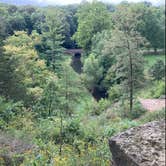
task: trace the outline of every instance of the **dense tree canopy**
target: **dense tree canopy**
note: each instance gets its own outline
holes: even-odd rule
[[[22,100],[22,99],[28,102],[30,100],[34,101],[38,99],[40,96],[43,90],[43,88],[47,81],[46,76],[49,78],[50,77],[54,77],[47,69],[44,61],[39,59],[37,53],[34,48],[35,43],[38,42],[39,38],[37,34],[33,33],[30,37],[25,32],[21,31],[19,32],[15,32],[15,34],[7,39],[6,39],[4,47],[4,53],[1,57],[1,62],[2,62],[0,67],[2,71],[0,74],[1,76],[1,88],[2,94],[3,94],[8,97],[13,98],[16,100]]]
[[[87,50],[91,48],[92,41],[92,37],[98,32],[100,32],[105,29],[109,29],[111,25],[111,19],[110,14],[106,7],[103,3],[95,1],[94,1],[91,3],[86,2],[82,4],[78,10],[77,14],[76,14],[78,18],[78,27],[77,31],[74,35],[73,37],[77,42],[79,46]]]

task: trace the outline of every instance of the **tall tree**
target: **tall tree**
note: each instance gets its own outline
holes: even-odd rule
[[[58,116],[60,119],[60,141],[59,154],[62,155],[62,147],[64,142],[63,133],[63,126],[64,126],[63,122],[65,118],[70,118],[73,116],[74,112],[74,108],[77,103],[80,102],[81,97],[84,90],[81,81],[78,76],[78,74],[74,72],[70,65],[66,63],[64,63],[60,74],[60,78],[57,80],[50,80],[50,81],[46,87],[39,103],[38,104],[38,111],[43,111],[41,112],[42,114],[41,115],[45,117],[52,116]]]
[[[60,113],[61,122],[60,137],[61,135],[60,149],[59,153],[61,156],[62,152],[62,148],[63,142],[62,136],[63,132],[63,118],[69,116],[70,118],[73,116],[74,110],[74,106],[75,108],[76,103],[80,102],[80,100],[84,91],[84,87],[83,87],[80,79],[77,73],[76,74],[70,65],[71,64],[65,63],[64,63],[60,77],[60,99],[61,97],[60,110],[61,110]]]
[[[128,4],[128,8],[131,8],[138,16],[137,20],[138,22],[137,27],[137,31],[141,33],[142,36],[146,38],[149,42],[151,47],[152,48],[156,51],[155,52],[160,48],[164,49],[164,42],[165,24],[165,11],[163,6],[156,7],[146,3],[139,3],[135,4],[135,3],[133,4]]]
[[[43,45],[45,48],[45,57],[47,61],[47,65],[51,67],[51,69],[55,71],[55,70],[58,71],[60,67],[60,63],[63,58],[63,50],[64,50],[62,46],[64,39],[63,32],[64,34],[65,19],[66,19],[64,14],[61,10],[57,9],[54,10],[50,9],[49,10],[46,14],[46,23],[44,24],[43,33]]]
[[[47,82],[47,78],[45,77],[53,77],[53,74],[47,70],[44,60],[40,60],[35,49],[34,48],[35,43],[39,41],[39,36],[35,33],[34,33],[30,36],[29,36],[24,32],[20,31],[22,32],[15,32],[15,34],[5,40],[4,51],[5,49],[4,53],[0,58],[2,63],[0,63],[0,70],[5,70],[5,72],[0,72],[1,78],[1,87],[2,94],[15,100],[22,100],[26,102],[26,104],[31,104],[29,103],[34,102],[39,99],[41,94],[42,94],[43,89]]]
[[[78,18],[78,28],[76,33],[74,34],[73,39],[75,39],[79,46],[85,49],[86,50],[90,50],[92,42],[92,37],[98,32],[100,32],[105,29],[109,29],[111,24],[110,14],[106,7],[103,3],[96,1],[91,2],[93,3],[89,3],[87,2],[83,3],[76,14],[76,15]]]
[[[110,39],[110,44],[112,48],[112,52],[116,57],[116,64],[112,67],[115,71],[117,79],[119,79],[121,83],[127,92],[129,92],[129,96],[130,110],[131,112],[133,109],[133,101],[134,87],[138,87],[140,84],[143,77],[143,62],[141,56],[141,47],[146,44],[145,43],[145,39],[137,32],[137,23],[138,25],[137,18],[140,16],[136,14],[138,13],[133,12],[131,8],[130,8],[125,4],[123,5],[118,7],[118,8],[113,17],[115,24],[116,28],[115,28],[114,32],[112,32],[113,35],[111,41]]]

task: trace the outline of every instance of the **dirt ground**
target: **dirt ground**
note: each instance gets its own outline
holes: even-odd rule
[[[144,109],[146,109],[146,110],[151,112],[163,109],[164,107],[165,109],[165,105],[166,101],[165,99],[140,99],[140,103],[141,103]]]

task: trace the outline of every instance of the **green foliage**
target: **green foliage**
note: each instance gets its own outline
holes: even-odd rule
[[[140,117],[146,113],[146,111],[142,106],[140,102],[135,102],[134,105],[133,110],[130,114],[129,112],[129,116],[128,114],[129,118],[134,119],[136,119]]]
[[[76,139],[77,140],[81,139],[84,135],[83,131],[81,131],[80,126],[80,121],[76,119],[71,119],[71,121],[70,119],[68,123],[64,128],[63,134],[64,138],[64,142],[72,145],[72,143],[75,147],[76,143]]]
[[[94,34],[92,45],[92,53],[85,59],[83,69],[83,77],[86,85],[94,94],[98,91],[103,93],[103,96],[101,97],[106,97],[107,91],[112,84],[112,78],[111,81],[107,79],[108,71],[109,69],[112,65],[114,61],[114,59],[106,50],[106,49],[105,45],[108,44],[108,40],[110,39],[111,34],[109,30],[105,30],[100,33],[98,32],[95,36]],[[98,76],[96,75],[101,74]],[[93,64],[96,63],[96,65]]]
[[[119,100],[117,99],[121,98],[119,97],[122,96],[121,91],[122,90],[120,85],[115,85],[111,87],[108,92],[109,96],[109,99],[111,102],[115,102]]]
[[[128,103],[125,99],[122,103],[121,105],[120,103],[120,113],[119,111],[121,118],[125,118],[132,119],[130,120],[136,119],[140,117],[146,113],[146,110],[144,109],[139,101],[134,101],[133,105],[133,109],[134,110],[130,111],[129,106],[129,101]]]
[[[140,122],[143,123],[145,123],[153,121],[158,121],[164,119],[165,115],[165,109],[164,109],[157,111],[153,112],[149,112],[145,114],[145,115],[140,118]]]
[[[156,112],[145,112],[140,103],[133,100],[136,98],[158,98],[165,94],[165,84],[162,78],[164,75],[164,56],[142,56],[145,47],[163,48],[164,26],[164,12],[163,7],[156,7],[142,3],[122,3],[114,7],[102,3],[94,0],[92,3],[84,2],[80,5],[75,5],[39,8],[30,6],[13,6],[0,4],[0,94],[5,97],[0,97],[0,130],[25,142],[32,142],[35,148],[26,151],[20,155],[25,157],[22,166],[43,166],[47,165],[68,166],[110,166],[110,152],[108,144],[108,139],[120,132],[152,120],[161,120],[165,115],[164,109]],[[71,66],[71,56],[64,57],[64,47],[69,48],[77,48],[78,46],[82,47],[84,51],[82,58],[84,65],[82,74],[75,73]],[[151,79],[146,71],[151,67],[151,73],[154,80]],[[92,96],[98,96],[100,100],[96,101]],[[131,110],[131,102],[128,101],[129,95],[133,105]],[[151,43],[148,46],[145,38]],[[4,164],[0,157],[0,165]],[[147,76],[145,81],[144,72]],[[74,42],[70,37],[73,36]],[[163,61],[156,61],[160,59]]]
[[[104,30],[100,32],[98,32],[93,36],[92,41],[92,49],[91,47],[92,53],[93,51],[96,55],[100,56],[105,53],[103,49],[105,48],[105,44],[109,41],[107,40],[110,40],[111,36],[111,31],[109,28],[108,30]]]
[[[155,49],[160,48],[164,48],[164,35],[165,27],[163,23],[164,23],[164,17],[163,12],[164,14],[164,9],[161,5],[161,7],[147,6],[144,4],[140,4],[133,6],[134,10],[134,11],[140,15],[139,17],[139,21],[137,29],[141,34],[143,36],[150,42],[151,46]]]
[[[51,67],[52,70],[58,72],[60,68],[61,60],[63,59],[62,55],[64,50],[62,46],[64,38],[63,32],[65,31],[64,27],[67,26],[64,24],[67,24],[65,19],[66,19],[64,14],[63,11],[62,11],[58,9],[54,10],[51,9],[47,11],[46,16],[46,21],[43,26],[43,33],[42,44],[45,49],[44,57],[47,61],[47,65]]]
[[[60,85],[60,102],[61,100],[60,109],[63,110],[64,110],[64,114],[71,116],[75,111],[74,107],[76,106],[76,103],[80,103],[81,98],[84,93],[84,86],[82,84],[81,80],[77,74],[68,63],[64,63],[63,65],[64,65],[61,72],[60,77],[59,83]]]
[[[138,126],[139,122],[138,124],[137,122],[126,119],[123,120],[119,122],[114,122],[112,125],[106,126],[105,127],[104,135],[109,138],[114,135],[127,129],[130,128]]]
[[[154,87],[150,90],[150,96],[154,98],[158,98],[163,95],[165,95],[165,82],[161,80],[162,81],[157,81],[154,83]]]
[[[131,17],[127,17],[130,15],[127,15],[130,13],[134,13],[134,16],[135,14],[137,20],[135,20],[137,24],[136,25],[136,30],[145,38],[149,41],[151,47],[152,47],[155,49],[160,48],[164,48],[164,33],[165,29],[164,22],[164,10],[163,6],[158,7],[150,5],[148,5],[145,3],[129,3],[125,4],[125,3],[117,6],[117,9],[120,9],[122,15],[120,16],[124,15],[123,10],[125,10],[128,14],[124,17],[119,19],[123,20],[125,19],[128,20],[133,18]]]
[[[165,75],[165,66],[163,61],[162,60],[158,60],[151,68],[149,71],[150,75],[156,80],[158,80],[162,79]]]
[[[116,123],[116,121],[118,122],[125,118],[128,119],[133,120],[138,118],[146,113],[146,111],[142,106],[140,103],[140,102],[134,100],[133,103],[133,108],[131,112],[130,109],[130,103],[125,96],[122,96],[118,102],[114,103],[110,109],[109,108],[105,118],[110,119],[114,122],[115,121]]]
[[[59,132],[60,134],[60,118],[55,117],[51,117],[51,118],[44,119],[40,118],[38,122],[36,128],[37,126],[38,131],[36,131],[36,138],[40,140],[40,138],[43,142],[47,143],[48,141],[52,141],[56,143],[59,143],[60,136]]]
[[[129,8],[125,5],[121,4],[117,9],[113,16],[113,18],[115,29],[113,33],[114,34],[110,40],[112,53],[116,58],[116,62],[112,67],[115,73],[117,83],[120,83],[123,88],[123,91],[128,94],[129,98],[130,106],[130,110],[132,113],[133,109],[133,100],[134,90],[139,87],[141,86],[142,82],[144,79],[144,75],[143,71],[144,71],[142,54],[141,53],[141,48],[145,46],[146,42],[146,40],[137,32],[138,16],[135,12],[133,12],[131,8]]]
[[[108,109],[109,105],[110,107],[110,103],[107,99],[103,99],[103,98],[99,100],[97,104],[95,104],[93,109],[92,110],[91,114],[94,115],[99,115],[107,109]]]
[[[109,29],[111,24],[110,17],[110,15],[106,7],[103,3],[97,1],[93,1],[92,3],[87,2],[82,4],[78,10],[77,14],[76,15],[78,18],[78,28],[76,32],[73,37],[73,39],[75,39],[79,46],[80,46],[86,50],[89,50],[91,47],[92,41],[92,37],[98,32],[100,32],[105,29]]]
[[[23,113],[24,108],[22,103],[21,102],[15,103],[11,101],[6,101],[6,99],[2,97],[0,97],[0,120],[1,118],[0,123],[1,123],[0,127],[1,125],[0,129],[4,129],[2,128],[6,126],[4,125],[6,125],[16,117],[14,116],[16,116]]]
[[[96,59],[94,54],[91,54],[85,61],[83,69],[83,79],[87,88],[91,91],[93,92],[94,88],[98,86],[99,81],[101,80],[103,71],[103,67],[101,67],[97,58]]]
[[[41,95],[42,94],[44,85],[47,83],[47,78],[57,77],[47,70],[44,60],[40,60],[35,49],[34,48],[34,44],[39,41],[39,36],[35,33],[34,33],[30,36],[29,36],[24,32],[15,32],[15,34],[7,39],[5,42],[5,46],[4,47],[5,51],[3,55],[0,57],[1,59],[0,67],[1,85],[0,89],[3,95],[7,97],[13,98],[15,100],[22,100],[28,105],[33,102],[37,101]]]
[[[158,56],[154,55],[144,55],[144,60],[146,65],[145,66],[145,74],[148,75],[149,75],[149,72],[148,72],[153,65],[159,60],[162,60],[164,63],[165,59],[165,56],[163,55],[156,55]]]
[[[39,114],[39,116],[46,117],[53,115],[56,115],[57,113],[58,107],[59,109],[59,104],[60,100],[59,97],[59,93],[60,87],[57,80],[55,79],[51,79],[53,80],[49,80],[47,85],[45,87],[42,95],[39,101],[36,105],[35,108],[36,110]]]
[[[150,86],[149,84],[147,88],[146,86],[146,92],[145,89],[141,90],[139,96],[143,98],[160,98],[161,96],[165,96],[165,84],[164,80],[161,80],[153,82]]]

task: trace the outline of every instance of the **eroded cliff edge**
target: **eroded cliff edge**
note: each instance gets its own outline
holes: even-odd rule
[[[132,128],[118,135],[113,137],[109,140],[109,144],[112,155],[112,159],[113,163],[114,166],[165,166],[165,120],[161,120],[163,121],[158,121],[150,122],[144,125],[138,127]]]

